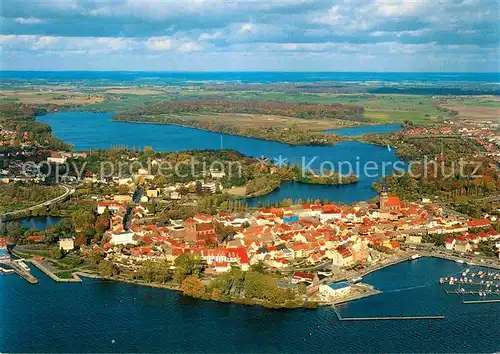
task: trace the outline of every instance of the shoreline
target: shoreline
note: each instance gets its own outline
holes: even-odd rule
[[[338,298],[332,298],[326,301],[316,300],[303,302],[299,300],[281,304],[274,304],[264,300],[257,299],[235,298],[216,299],[203,296],[197,299],[205,301],[211,301],[228,304],[232,304],[252,306],[261,306],[268,309],[313,309],[321,307],[325,307],[334,306],[351,302],[383,293],[384,292],[367,283],[353,283],[351,286],[359,292]],[[59,283],[83,283],[82,278],[86,278],[147,287],[178,292],[183,296],[189,296],[183,294],[179,287],[171,284],[150,283],[129,279],[122,277],[109,277],[85,271],[79,270],[72,272],[72,278],[61,278],[49,269],[35,260],[30,259],[25,261],[37,267],[40,271],[53,280]],[[409,257],[404,257],[385,264],[380,264],[361,273],[357,276],[362,277],[375,272],[401,263],[407,261],[414,261]],[[328,285],[328,284],[343,281],[349,281],[348,277],[344,276],[340,278],[325,278],[319,282]],[[420,258],[436,258],[452,262],[456,260],[451,257],[447,257],[442,255],[431,255],[424,253]],[[31,281],[26,277],[28,274],[20,274],[16,271],[13,271],[33,284],[38,284],[38,280],[29,272],[29,277],[36,281]],[[488,265],[472,264],[475,266],[500,270],[500,265]]]
[[[313,309],[323,305],[316,301],[303,303],[293,307],[285,306],[288,304],[276,304],[270,303],[264,300],[257,299],[237,298],[232,298],[225,301],[222,299],[217,299],[200,297],[195,299],[206,301],[212,301],[220,303],[253,306],[261,306],[268,309],[294,309],[298,308],[309,309]],[[133,280],[122,278],[113,278],[85,272],[79,272],[74,273],[80,277],[84,277],[99,280],[111,281],[119,283],[148,287],[152,288],[168,290],[176,292],[183,296],[190,297],[183,294],[179,287],[173,286],[166,284],[139,282]]]

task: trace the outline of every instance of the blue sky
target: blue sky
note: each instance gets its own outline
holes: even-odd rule
[[[495,0],[344,0],[338,1],[314,0],[153,0],[1,0],[0,62],[2,70],[140,70],[237,71],[241,70],[298,71],[450,71],[499,72],[499,51],[500,29],[499,2]]]

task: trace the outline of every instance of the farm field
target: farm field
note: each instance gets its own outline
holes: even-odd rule
[[[82,105],[99,103],[104,101],[104,96],[89,94],[73,91],[41,91],[28,90],[24,91],[10,90],[5,90],[0,92],[0,100],[16,102],[20,102],[26,104],[43,104],[66,105]]]
[[[338,119],[334,120],[324,120],[302,119],[297,118],[273,115],[251,114],[224,113],[212,114],[188,114],[180,116],[170,115],[155,115],[154,119],[163,118],[181,117],[186,121],[197,121],[208,124],[217,123],[223,123],[224,125],[231,126],[242,129],[252,128],[257,129],[261,128],[263,129],[280,127],[283,128],[294,126],[304,130],[319,131],[349,127],[360,125],[360,122],[342,120]]]

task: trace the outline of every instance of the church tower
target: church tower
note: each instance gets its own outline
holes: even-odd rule
[[[384,182],[382,185],[381,192],[380,190],[379,197],[379,207],[381,211],[385,211],[387,208],[387,203],[389,199],[387,184]]]

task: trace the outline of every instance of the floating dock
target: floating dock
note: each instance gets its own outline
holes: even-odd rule
[[[465,295],[467,294],[472,295],[486,294],[487,295],[500,295],[500,291],[496,291],[484,290],[480,291],[466,290],[463,291],[459,290],[447,290],[445,289],[446,294],[450,294]]]

